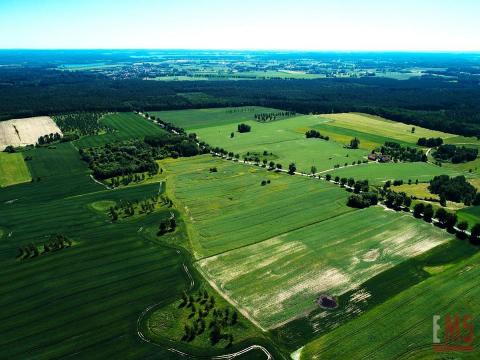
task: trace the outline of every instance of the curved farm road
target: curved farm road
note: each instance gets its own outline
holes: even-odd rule
[[[169,347],[153,341],[144,334],[142,330],[142,324],[147,315],[160,306],[164,305],[164,302],[149,305],[140,315],[137,320],[136,331],[137,329],[137,334],[141,340],[155,346],[162,348],[185,358],[192,359],[197,359],[201,360],[206,359],[217,360],[230,359],[234,359],[251,351],[262,351],[265,355],[267,360],[272,360],[274,359],[270,352],[263,346],[254,344],[247,347],[236,352],[222,355],[210,356],[199,356],[187,353],[175,348]],[[195,281],[188,268],[185,262],[182,265],[189,281],[189,289],[192,290],[195,285]],[[177,254],[181,255],[181,251],[176,250]]]

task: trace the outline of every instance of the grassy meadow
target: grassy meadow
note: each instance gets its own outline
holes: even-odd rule
[[[4,187],[27,182],[31,181],[31,177],[29,171],[22,154],[18,153],[8,154],[9,153],[0,152],[0,187]]]
[[[235,153],[239,153],[242,157],[248,154],[263,154],[266,150],[269,159],[282,164],[285,169],[289,163],[294,162],[297,166],[298,171],[310,172],[311,166],[315,166],[318,171],[330,169],[337,164],[351,163],[355,161],[366,159],[368,152],[361,150],[346,149],[342,143],[317,139],[305,139],[305,132],[314,128],[318,124],[326,121],[316,116],[300,116],[266,123],[262,123],[251,120],[243,122],[251,126],[251,133],[237,133],[237,122],[230,124],[194,129],[190,130],[197,134],[200,139],[214,146],[218,146]],[[230,137],[233,131],[234,137]]]

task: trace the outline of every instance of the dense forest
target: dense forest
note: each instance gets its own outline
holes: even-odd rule
[[[174,135],[166,134],[164,135],[157,135],[147,136],[142,140],[132,140],[108,144],[99,147],[80,149],[80,154],[83,160],[87,162],[92,171],[95,178],[102,180],[115,177],[124,176],[130,176],[134,174],[143,173],[147,172],[151,175],[157,174],[159,168],[155,160],[171,157],[176,158],[193,156],[210,151],[206,144],[198,144],[194,138],[181,135]]]
[[[296,80],[201,81],[170,82],[133,80],[114,80],[99,74],[79,71],[73,72],[63,72],[42,67],[34,68],[18,68],[2,67],[0,71],[0,119],[86,111],[127,111],[138,109],[145,111],[156,110],[249,105],[262,105],[305,114],[356,111],[383,116],[393,120],[459,134],[474,136],[480,135],[480,87],[478,83],[470,80],[452,82],[439,78],[427,77],[402,81],[383,78]],[[209,96],[193,96],[204,93]]]

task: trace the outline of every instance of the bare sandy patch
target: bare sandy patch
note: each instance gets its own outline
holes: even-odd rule
[[[362,260],[365,262],[372,262],[377,260],[380,255],[380,250],[378,249],[371,249],[362,256]]]
[[[58,133],[62,135],[61,131],[53,120],[47,116],[43,116],[39,117],[36,117],[20,119],[14,119],[0,122],[0,151],[3,151],[7,146],[11,145],[17,147],[36,144],[39,137],[53,133]]]

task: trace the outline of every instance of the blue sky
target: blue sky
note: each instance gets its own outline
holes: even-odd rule
[[[437,51],[442,50],[465,51],[480,51],[480,0],[474,0],[316,0],[170,0],[0,0],[0,48],[128,48],[259,49],[340,50],[382,50]]]

